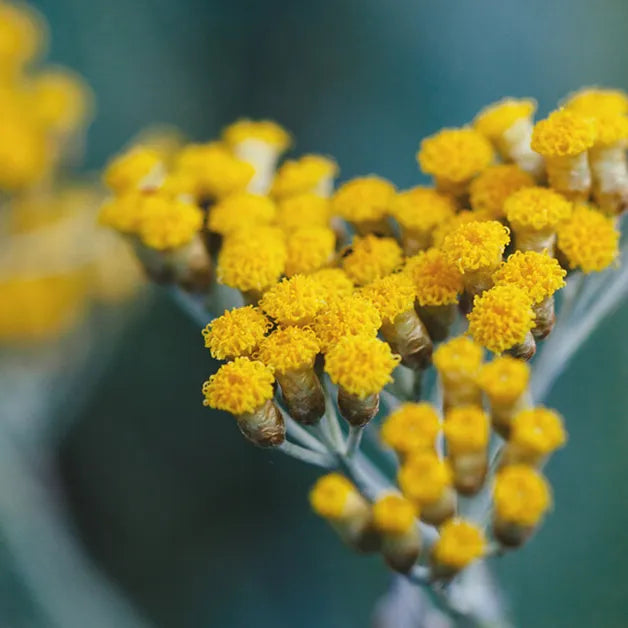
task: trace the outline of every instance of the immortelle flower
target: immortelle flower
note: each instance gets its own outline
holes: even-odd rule
[[[551,331],[555,322],[554,293],[565,285],[564,279],[566,272],[560,265],[557,260],[544,253],[515,251],[493,276],[496,285],[514,285],[526,291],[532,302],[532,307],[535,314],[535,325],[531,332],[537,338],[545,338]]]
[[[420,514],[421,520],[431,525],[440,525],[455,514],[456,506],[456,493],[452,485],[452,471],[448,462],[440,459],[436,453],[432,451],[424,450],[414,453],[405,460],[398,473],[398,483],[405,497],[415,504]]]
[[[435,228],[432,234],[434,247],[441,247],[444,240],[447,235],[452,232],[461,225],[473,222],[482,222],[494,219],[490,216],[479,210],[466,210],[462,210],[440,225]]]
[[[205,347],[209,349],[213,357],[220,360],[232,360],[237,357],[250,356],[257,348],[264,338],[271,326],[270,322],[259,309],[250,305],[230,310],[225,310],[224,314],[212,320],[202,331]]]
[[[274,377],[272,371],[260,361],[251,360],[246,357],[240,357],[224,365],[203,384],[202,391],[205,398],[203,405],[233,414],[242,433],[248,440],[261,447],[271,447],[280,445],[285,440],[285,426],[280,412],[272,400],[274,393],[273,389]]]
[[[339,268],[324,268],[314,272],[310,276],[316,281],[323,291],[325,295],[325,299],[329,302],[335,299],[350,296],[354,291],[354,284],[343,269]]]
[[[364,285],[390,274],[402,266],[402,251],[395,239],[386,237],[382,238],[369,234],[363,237],[355,236],[349,251],[342,260],[343,268],[356,285]]]
[[[496,357],[489,363],[482,366],[477,380],[480,387],[485,394],[489,401],[492,425],[496,432],[506,439],[509,437],[512,423],[514,416],[528,405],[529,401],[527,393],[530,375],[530,369],[527,363],[507,355]]]
[[[267,197],[247,192],[237,192],[223,198],[211,207],[208,213],[207,226],[210,231],[225,236],[243,228],[250,228],[269,225],[275,220],[277,212],[276,205]]]
[[[323,476],[316,482],[309,495],[311,506],[315,513],[327,520],[334,529],[347,544],[361,551],[373,551],[379,548],[379,536],[374,530],[371,506],[362,496],[352,483],[345,476],[334,472]]]
[[[455,407],[448,410],[445,416],[444,429],[448,450],[448,456],[453,470],[454,484],[459,493],[466,495],[472,495],[478,492],[484,483],[488,467],[488,443],[490,434],[489,419],[480,406],[469,405]]]
[[[587,116],[601,114],[606,114],[617,115],[628,114],[628,96],[624,91],[615,89],[595,87],[586,87],[569,94],[564,104],[565,108],[569,109]]]
[[[591,172],[589,166],[587,151],[593,146],[596,138],[596,125],[593,119],[570,110],[560,109],[552,113],[544,120],[539,121],[534,128],[531,141],[531,148],[544,157],[549,181],[552,188],[572,201],[583,201],[588,198],[591,188]]]
[[[559,251],[564,257],[569,268],[573,269],[578,268],[584,273],[598,272],[608,267],[617,259],[620,234],[611,218],[607,218],[601,212],[584,205],[577,205],[571,218],[558,227],[557,242]]]
[[[455,215],[456,205],[452,198],[431,188],[419,186],[399,193],[395,196],[391,205],[391,213],[401,228],[401,236],[404,255],[413,255],[430,247],[433,242],[432,233],[437,227],[450,219]]]
[[[276,123],[268,120],[256,121],[241,118],[224,129],[222,134],[223,140],[238,158],[250,164],[256,171],[247,188],[252,192],[263,194],[267,192],[271,184],[279,157],[290,147],[292,141],[288,132]]]
[[[456,196],[460,196],[466,193],[469,182],[493,161],[493,149],[484,136],[473,129],[465,127],[444,129],[422,141],[417,156],[419,166],[424,173],[433,176],[438,190]]]
[[[161,156],[157,151],[151,148],[142,146],[134,146],[127,151],[114,158],[107,166],[104,173],[104,182],[116,195],[136,190],[156,187],[164,177],[165,171]]]
[[[516,464],[526,464],[530,466],[542,467],[553,452],[565,444],[567,437],[561,416],[554,411],[542,407],[523,409],[512,419],[510,436],[502,455],[501,464],[505,465]]]
[[[519,99],[507,98],[490,105],[480,111],[474,120],[474,128],[491,141],[504,161],[513,162],[522,170],[538,180],[543,175],[544,167],[542,158],[532,150],[530,146],[533,128],[533,116],[536,110],[536,101],[532,99]]]
[[[325,355],[325,370],[329,375],[332,382],[338,385],[338,407],[343,417],[353,426],[359,427],[369,422],[376,415],[379,405],[379,393],[387,383],[392,381],[391,373],[400,361],[400,356],[394,354],[388,345],[376,338],[367,336],[347,336],[339,340]]]
[[[413,454],[422,450],[434,451],[437,436],[441,429],[441,420],[433,406],[425,402],[418,403],[404,403],[386,417],[381,426],[380,437],[385,444],[394,450],[403,461]]]
[[[398,273],[375,280],[361,290],[361,294],[377,308],[382,321],[381,332],[382,336],[396,353],[400,355],[402,364],[412,369],[425,369],[431,364],[432,342],[424,325],[415,311],[415,291],[413,282],[406,274]]]
[[[260,306],[265,313],[281,325],[286,326],[294,325],[299,326],[311,325],[314,321],[318,312],[325,306],[324,291],[316,280],[307,275],[295,275],[290,278],[286,278],[276,284],[265,293],[260,301]]]
[[[279,385],[289,413],[296,421],[309,425],[317,423],[325,412],[325,398],[321,384],[314,370],[315,359],[321,349],[315,334],[311,329],[289,326],[274,331],[260,343],[257,358],[272,369]]]
[[[534,186],[534,179],[527,173],[517,166],[512,164],[501,164],[490,166],[470,183],[470,202],[472,209],[495,220],[501,220],[505,218],[504,203],[509,196],[520,189]]]
[[[336,235],[333,230],[327,227],[304,227],[291,232],[287,241],[287,256],[285,273],[289,277],[298,274],[309,274],[330,264],[333,258],[335,249]]]
[[[510,239],[508,229],[498,221],[485,221],[483,222],[470,222],[459,226],[445,236],[441,248],[448,262],[456,266],[462,275],[462,279],[466,290],[470,296],[479,294],[493,285],[492,275],[501,263],[504,250]]]
[[[443,402],[444,410],[448,411],[451,407],[470,405],[481,405],[481,392],[477,382],[477,377],[483,358],[483,351],[481,346],[468,337],[460,336],[443,343],[437,348],[433,355],[434,366],[438,372],[443,390]]]
[[[551,505],[551,494],[549,485],[544,477],[537,471],[525,465],[513,465],[504,468],[497,474],[493,491],[494,505],[493,530],[496,538],[504,545],[508,547],[515,547],[521,545],[533,532]]]
[[[440,529],[440,536],[432,549],[431,559],[433,566],[433,573],[436,578],[448,579],[453,576],[486,553],[487,543],[483,532],[477,525],[455,517],[442,525]]]
[[[572,212],[572,204],[565,198],[551,189],[536,187],[522,189],[512,194],[505,202],[504,208],[509,223],[515,234],[515,244],[517,249],[524,251],[531,250],[541,253],[546,251],[553,256],[556,237],[556,231],[562,222],[568,219]]]
[[[428,331],[430,338],[435,342],[442,341],[448,336],[450,327],[455,319],[457,312],[458,297],[464,290],[462,274],[455,265],[450,263],[441,249],[431,248],[406,260],[403,272],[409,276],[413,283],[417,300],[417,311]]]
[[[15,5],[11,3],[3,2],[0,7],[0,76],[4,79],[12,79],[23,69],[27,62],[33,59],[41,48],[45,40],[43,26],[39,17],[31,8],[24,4]]]
[[[297,160],[288,160],[281,165],[275,175],[270,192],[273,197],[281,199],[305,193],[312,193],[325,198],[332,194],[334,178],[338,175],[338,166],[332,158],[311,154],[304,156]]]
[[[527,292],[516,286],[508,284],[493,287],[474,299],[473,309],[467,316],[469,323],[469,332],[475,341],[495,353],[501,353],[506,351],[515,357],[528,360],[533,356],[536,350],[536,345],[531,331],[534,326],[535,317],[531,300]]]
[[[385,219],[389,213],[395,193],[395,188],[393,184],[382,178],[374,176],[367,176],[352,179],[341,185],[333,195],[331,201],[332,213],[351,223],[359,234],[363,235],[373,232],[383,234],[390,234],[390,228]]]
[[[394,570],[403,573],[408,572],[418,559],[421,549],[421,539],[417,522],[418,513],[415,504],[397,494],[388,494],[378,499],[373,505],[373,526],[379,533],[381,537],[381,551],[387,564]]]
[[[283,198],[278,203],[277,224],[288,233],[290,233],[298,229],[309,227],[329,227],[331,212],[329,199],[325,198],[313,193],[309,192]]]

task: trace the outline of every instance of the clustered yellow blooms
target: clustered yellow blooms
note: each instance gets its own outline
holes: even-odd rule
[[[390,566],[406,573],[423,553],[434,577],[449,578],[495,546],[519,546],[538,525],[551,503],[550,490],[540,471],[548,456],[566,441],[562,420],[555,412],[533,406],[528,391],[530,370],[526,362],[554,326],[554,296],[565,284],[567,273],[601,271],[617,260],[619,235],[614,222],[627,196],[620,179],[612,183],[603,166],[623,141],[624,94],[594,89],[574,96],[545,120],[534,124],[535,101],[507,99],[484,108],[468,126],[446,129],[421,141],[417,155],[419,167],[434,183],[401,190],[375,174],[353,178],[334,188],[339,166],[327,155],[306,155],[279,163],[292,138],[272,121],[237,121],[212,142],[180,146],[167,156],[149,145],[134,145],[112,162],[104,176],[114,196],[101,212],[101,220],[131,238],[140,251],[160,260],[194,242],[197,262],[202,249],[217,281],[242,303],[208,324],[202,334],[214,358],[225,361],[203,386],[205,405],[230,412],[247,438],[261,446],[289,447],[290,428],[320,435],[334,461],[351,456],[364,426],[376,417],[381,400],[434,365],[443,395],[439,405],[408,401],[392,411],[381,426],[381,439],[399,458],[396,492],[373,496],[336,471],[322,478],[312,490],[311,504],[353,548],[379,549]],[[492,497],[492,522],[465,518],[458,506],[482,492]],[[321,420],[335,404],[345,422],[346,452],[332,448],[333,429]],[[423,544],[419,530],[428,525],[437,531],[437,541]],[[498,460],[489,460],[489,444],[498,439],[505,444]],[[210,283],[192,283],[190,288],[208,298]],[[185,269],[191,258],[176,256],[176,269]],[[167,217],[155,211],[156,206],[171,208]]]

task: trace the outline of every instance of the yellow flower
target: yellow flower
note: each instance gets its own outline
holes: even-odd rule
[[[440,249],[432,248],[408,259],[403,271],[412,279],[418,301],[421,306],[439,306],[457,303],[458,296],[464,289],[461,273],[455,265],[450,263]]]
[[[483,450],[487,447],[490,434],[488,417],[479,406],[467,405],[449,409],[445,415],[444,430],[450,452],[454,454]]]
[[[354,287],[353,283],[344,270],[340,268],[324,268],[315,272],[310,275],[321,287],[324,291],[326,300],[331,301],[336,298],[349,296],[354,292]]]
[[[109,188],[118,194],[132,191],[137,189],[141,182],[156,170],[161,164],[161,158],[158,152],[153,149],[141,146],[135,146],[124,153],[116,157],[110,162],[105,170],[104,177],[104,181]]]
[[[473,121],[475,129],[492,141],[496,141],[518,121],[522,119],[528,119],[533,115],[536,109],[536,102],[532,99],[520,99],[506,98],[483,108]]]
[[[513,420],[510,441],[524,449],[536,455],[547,455],[565,444],[567,438],[560,415],[549,409],[539,407],[537,408],[523,410],[516,415]]]
[[[395,188],[391,183],[379,177],[373,176],[351,179],[339,187],[332,198],[332,212],[350,222],[357,223],[368,221],[377,221],[385,217],[388,213],[395,194]]]
[[[398,315],[413,309],[415,298],[415,293],[414,286],[411,279],[406,275],[402,273],[398,273],[374,280],[361,290],[361,294],[376,307],[381,317],[382,321],[392,323]]]
[[[331,180],[338,174],[338,166],[332,159],[317,155],[306,155],[297,160],[289,160],[283,163],[277,172],[272,185],[271,194],[278,199],[305,193],[318,193],[321,183],[327,180]]]
[[[315,513],[324,518],[333,520],[342,518],[348,504],[350,497],[356,495],[357,491],[351,482],[344,476],[338,473],[330,473],[318,479],[310,494],[310,503]]]
[[[431,188],[418,186],[408,190],[398,193],[391,204],[391,214],[403,228],[424,233],[430,232],[439,225],[453,217],[456,210],[455,202],[450,197]]]
[[[548,483],[539,472],[525,465],[514,465],[503,468],[497,475],[493,492],[496,516],[502,521],[524,526],[536,526],[551,504],[551,495]]]
[[[405,497],[421,506],[437,502],[452,483],[452,471],[447,461],[441,460],[434,451],[423,450],[412,454],[404,463],[399,471],[398,478],[399,485]]]
[[[439,373],[454,376],[458,375],[466,377],[475,377],[482,363],[483,353],[482,347],[471,339],[464,336],[460,336],[449,340],[441,344],[436,350],[433,355],[433,363]]]
[[[315,334],[310,328],[305,328],[291,326],[277,329],[261,341],[257,357],[261,361],[279,374],[313,367],[315,359],[320,350],[320,346]]]
[[[24,4],[16,5],[5,2],[0,3],[0,76],[11,78],[11,74],[22,67],[25,63],[33,58],[42,45],[44,38],[44,30],[39,17],[31,8]]]
[[[628,95],[621,90],[608,89],[602,88],[584,88],[570,95],[565,103],[565,108],[586,116],[611,115],[623,115],[628,114]]]
[[[103,205],[100,210],[98,218],[100,224],[110,227],[122,233],[130,234],[137,233],[142,220],[145,204],[146,194],[132,190],[108,200]]]
[[[460,226],[472,222],[482,222],[494,219],[483,211],[462,210],[449,219],[436,227],[432,233],[432,239],[434,247],[440,247],[448,234],[456,230]]]
[[[277,222],[280,227],[288,232],[305,227],[328,227],[330,220],[330,200],[313,193],[304,193],[281,199],[278,204],[278,209]]]
[[[374,280],[385,276],[400,268],[402,261],[402,250],[393,238],[381,238],[370,234],[363,237],[355,236],[349,253],[343,258],[343,267],[351,279],[358,285],[365,285]]]
[[[554,229],[563,221],[569,218],[572,212],[572,204],[560,194],[550,189],[538,187],[528,187],[515,192],[505,201],[504,210],[509,221],[515,231],[530,229],[535,230]]]
[[[401,405],[386,418],[382,425],[380,435],[383,442],[397,452],[400,456],[406,457],[414,452],[424,449],[434,449],[436,437],[441,427],[441,421],[433,406],[425,402],[419,403],[405,403]]]
[[[240,119],[230,125],[223,130],[223,141],[232,148],[248,140],[256,140],[270,145],[277,148],[277,150],[282,151],[286,150],[291,144],[291,136],[281,126],[272,121],[265,120],[259,121],[255,121],[247,119]]]
[[[594,121],[588,117],[567,109],[560,109],[550,114],[545,120],[541,120],[535,125],[531,142],[532,149],[545,157],[564,156],[575,156],[585,151],[594,144],[596,136],[596,126]]]
[[[412,526],[416,525],[417,509],[413,503],[399,495],[395,494],[389,494],[378,499],[373,505],[373,522],[376,529],[381,533],[393,535],[402,535],[409,531]]]
[[[267,225],[274,221],[277,211],[275,204],[267,197],[246,192],[237,192],[222,199],[210,208],[208,219],[208,228],[212,231],[223,235],[227,235],[239,229],[261,225]]]
[[[493,403],[504,404],[512,404],[523,395],[528,386],[530,375],[530,369],[527,363],[507,355],[497,357],[482,367],[478,379],[479,385]]]
[[[264,294],[260,302],[260,306],[267,314],[281,325],[294,325],[303,326],[312,324],[317,314],[325,305],[323,290],[317,282],[307,275],[295,275],[288,279],[283,279]]]
[[[326,227],[304,227],[293,231],[289,236],[287,241],[288,253],[286,264],[286,276],[291,276],[301,273],[306,274],[315,271],[328,264],[333,256],[336,237],[334,231]]]
[[[440,530],[440,536],[433,548],[433,557],[437,563],[456,570],[460,570],[475,560],[481,558],[486,550],[486,540],[480,528],[469,522],[459,519],[451,519],[443,524]]]

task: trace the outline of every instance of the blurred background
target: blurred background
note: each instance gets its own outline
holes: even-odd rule
[[[203,347],[199,327],[158,290],[140,296],[141,305],[90,344],[89,369],[38,384],[56,398],[47,408],[17,408],[30,420],[46,412],[51,426],[41,469],[24,469],[20,446],[0,453],[0,626],[74,628],[61,618],[83,618],[76,626],[247,627],[367,627],[375,601],[385,592],[390,577],[378,559],[353,556],[309,510],[306,497],[316,473],[294,461],[252,448],[241,437],[231,419],[201,407],[200,385],[216,367]],[[591,83],[628,89],[627,46],[628,3],[624,0],[501,0],[401,0],[245,1],[190,0],[41,0],[32,3],[51,23],[50,61],[75,68],[96,92],[97,113],[88,134],[85,172],[95,171],[142,128],[155,123],[174,124],[195,140],[210,139],[237,116],[272,117],[297,137],[296,151],[331,153],[341,165],[341,179],[375,172],[405,188],[420,181],[414,156],[420,139],[445,125],[457,126],[471,119],[481,107],[504,96],[534,96],[542,116],[570,91]],[[628,589],[625,572],[628,544],[627,446],[628,360],[625,337],[628,312],[625,303],[586,343],[547,401],[566,416],[571,442],[548,467],[557,506],[536,538],[525,550],[493,562],[518,626],[626,626]],[[59,537],[48,533],[62,524],[89,554],[93,580],[68,579],[77,569]],[[54,512],[56,502],[69,507],[69,519]],[[4,403],[2,423],[18,421]]]

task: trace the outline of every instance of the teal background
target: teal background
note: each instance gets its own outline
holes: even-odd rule
[[[419,181],[414,155],[420,138],[445,125],[461,125],[485,104],[507,95],[536,97],[543,115],[566,93],[582,85],[599,84],[628,88],[626,61],[626,0],[506,0],[378,1],[374,0],[233,2],[191,0],[45,0],[35,3],[52,24],[51,60],[75,67],[97,92],[98,114],[89,134],[87,169],[95,169],[142,127],[157,122],[174,123],[198,140],[213,137],[223,125],[242,115],[273,117],[295,133],[298,152],[322,151],[338,158],[344,178],[374,171],[405,187]],[[200,383],[216,368],[202,344],[199,328],[162,295],[157,295],[151,308],[126,330],[103,380],[59,448],[58,462],[84,543],[92,555],[156,625],[171,628],[224,627],[366,627],[374,601],[385,591],[389,576],[378,559],[353,556],[308,509],[306,495],[316,472],[278,455],[256,450],[243,441],[230,418],[201,407]],[[495,562],[518,626],[625,626],[628,622],[628,589],[625,572],[628,545],[626,476],[628,363],[624,331],[628,316],[625,305],[588,341],[548,401],[566,415],[571,442],[548,466],[557,505],[541,532],[524,550]],[[0,596],[7,626],[44,626],[8,566],[0,577]]]

